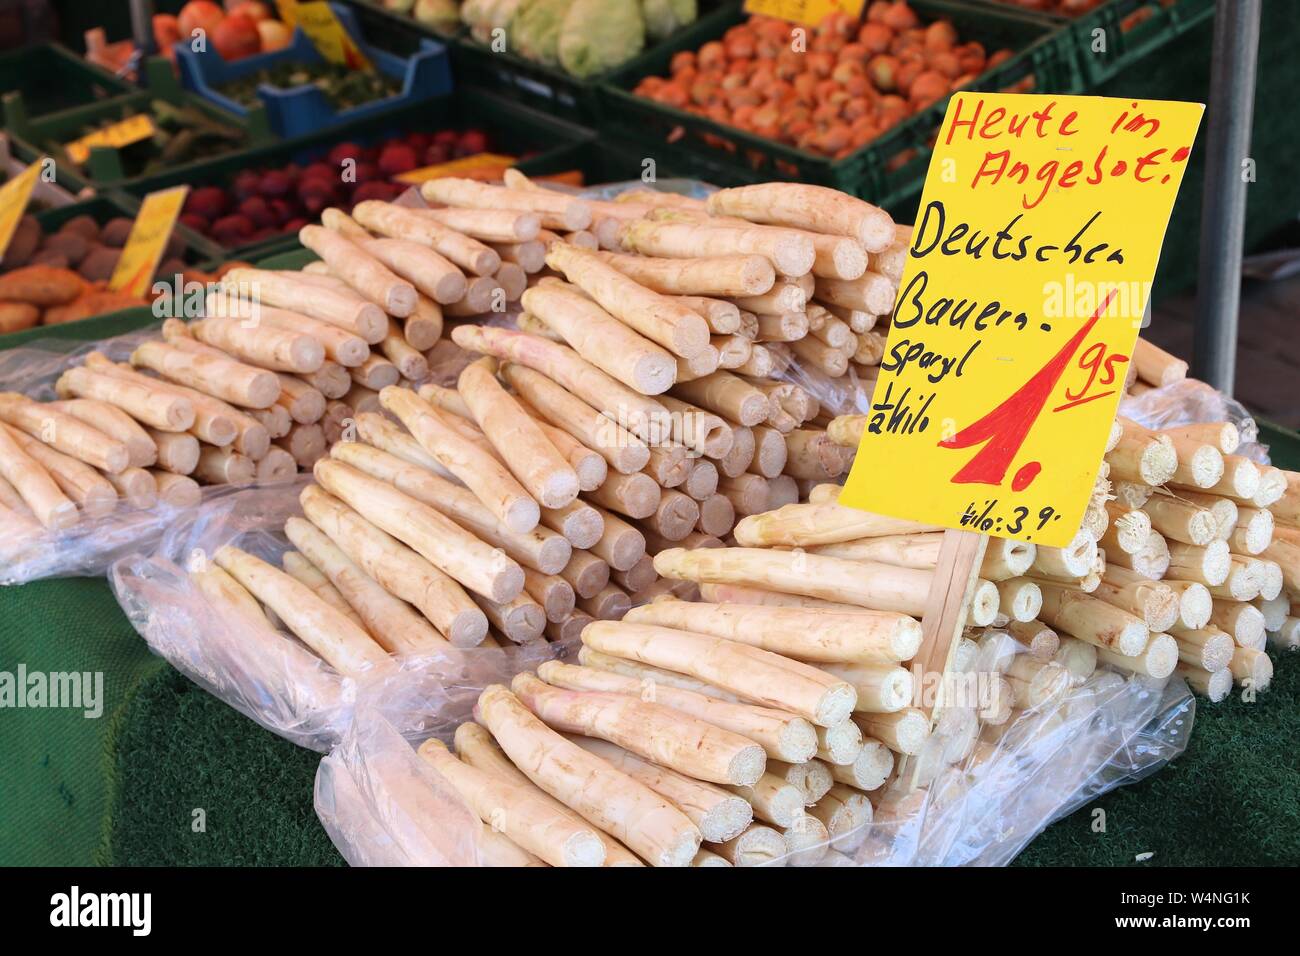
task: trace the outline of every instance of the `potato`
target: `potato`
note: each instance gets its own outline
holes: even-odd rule
[[[106,280],[111,276],[121,254],[121,250],[102,245],[93,247],[81,262],[78,271],[82,278],[91,281]]]
[[[133,225],[133,220],[123,217],[117,217],[105,224],[98,239],[105,245],[119,249],[125,245]]]
[[[64,232],[47,237],[40,248],[41,254],[54,253],[64,256],[68,265],[76,266],[86,255],[90,249],[92,243],[83,236],[74,232]]]
[[[27,264],[40,245],[43,230],[32,215],[24,215],[17,225],[0,264],[0,269],[7,270]]]
[[[91,242],[97,241],[100,233],[99,223],[89,215],[81,215],[67,221],[60,227],[59,232],[71,232],[82,236]]]

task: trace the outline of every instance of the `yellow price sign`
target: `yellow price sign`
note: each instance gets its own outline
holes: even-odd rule
[[[433,179],[470,174],[485,171],[500,173],[511,167],[518,161],[516,157],[490,153],[480,153],[443,163],[419,168],[396,175],[393,180],[405,184],[416,185]]]
[[[1144,316],[1163,238],[1203,111],[1203,104],[1111,98],[965,92],[952,97],[934,148],[860,449],[839,503],[883,514],[1056,547],[1067,545],[1080,526],[1122,393],[1128,364]]]
[[[745,0],[744,11],[752,15],[763,15],[781,19],[807,26],[814,27],[832,13],[845,13],[855,18],[861,14],[865,0]]]
[[[0,187],[0,257],[5,253],[16,229],[26,210],[34,187],[45,159],[41,158]]]
[[[292,29],[297,23],[297,0],[275,0],[275,5],[280,18],[286,25]]]
[[[89,158],[91,148],[97,146],[121,148],[152,137],[157,130],[151,116],[147,114],[137,114],[99,130],[95,131],[67,144],[65,150],[70,158],[79,165],[85,163]]]
[[[110,289],[141,297],[145,297],[182,209],[190,187],[183,185],[152,193],[146,196],[136,217],[121,255],[108,283]]]
[[[296,3],[294,9],[295,25],[305,33],[322,56],[331,62],[353,69],[373,69],[372,65],[346,31],[327,2],[316,0],[316,2]]]

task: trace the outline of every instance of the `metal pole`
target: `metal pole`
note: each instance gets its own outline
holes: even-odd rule
[[[1206,178],[1203,197],[1199,260],[1199,282],[1194,343],[1194,375],[1226,393],[1233,393],[1247,185],[1242,164],[1248,158],[1253,112],[1261,4],[1259,0],[1218,0],[1215,18],[1208,113]]]
[[[132,35],[137,48],[145,55],[149,55],[156,51],[152,28],[153,4],[152,0],[130,0],[129,6],[132,23]]]

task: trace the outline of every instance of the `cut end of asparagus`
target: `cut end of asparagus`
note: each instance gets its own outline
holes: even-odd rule
[[[895,659],[901,661],[911,660],[919,650],[923,636],[923,630],[919,621],[909,617],[899,616],[895,631],[890,640],[890,647]]]
[[[1147,648],[1150,637],[1150,633],[1144,622],[1132,621],[1123,625],[1116,638],[1115,647],[1120,654],[1127,657],[1139,657]]]
[[[482,644],[487,634],[488,624],[486,617],[482,612],[476,609],[470,610],[459,611],[453,619],[446,638],[455,646],[465,648],[478,646]]]
[[[705,813],[698,825],[704,840],[710,843],[722,843],[740,836],[753,821],[753,810],[749,802],[739,796],[729,795],[713,804]],[[714,859],[722,859],[714,855]],[[721,865],[727,865],[725,860]]]
[[[745,786],[751,786],[761,778],[766,768],[766,753],[758,744],[741,748],[728,764],[727,771],[728,780],[734,785]]]
[[[786,856],[786,843],[781,833],[769,827],[758,825],[752,825],[744,833],[721,846],[721,855],[728,856],[735,867],[743,867],[767,865],[781,861]]]
[[[840,683],[827,689],[818,702],[816,709],[815,723],[822,727],[833,727],[850,718],[857,702],[857,693],[849,683]]]
[[[1212,597],[1208,589],[1200,583],[1193,582],[1183,590],[1179,598],[1179,621],[1182,626],[1189,629],[1201,629],[1209,622],[1212,612]]]
[[[1205,670],[1211,673],[1227,669],[1230,664],[1235,648],[1234,640],[1228,634],[1215,634],[1206,639],[1201,648],[1201,659],[1200,666]]]
[[[786,721],[780,730],[778,739],[779,749],[773,756],[790,763],[801,763],[811,759],[816,754],[818,745],[817,734],[813,724],[805,719],[796,717]]]
[[[1146,665],[1146,673],[1153,678],[1162,679],[1172,674],[1178,662],[1179,653],[1177,641],[1167,634],[1161,634],[1153,637],[1150,641],[1145,655]]]
[[[996,585],[989,581],[977,581],[968,614],[970,624],[976,626],[986,626],[992,624],[998,613],[1000,602],[1000,596]]]

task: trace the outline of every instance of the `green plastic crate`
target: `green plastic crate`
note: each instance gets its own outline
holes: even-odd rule
[[[119,96],[132,90],[132,85],[104,69],[86,61],[61,44],[53,43],[33,46],[0,55],[0,90],[19,92],[24,99],[29,115],[36,117],[82,106],[110,97]]]
[[[491,136],[491,151],[516,155],[535,154],[539,157],[588,141],[593,134],[590,130],[486,91],[462,87],[455,94],[411,105],[305,137],[271,143],[238,153],[221,156],[125,184],[124,191],[135,196],[182,183],[192,186],[226,185],[242,170],[280,167],[292,162],[304,164],[318,158],[338,143],[353,141],[364,144],[400,134],[446,128],[483,127]],[[251,260],[297,246],[296,236],[287,234],[227,249],[208,239],[226,258]]]
[[[213,120],[243,132],[246,148],[269,140],[264,111],[258,109],[247,123],[242,123],[201,99],[181,90],[167,61],[161,58],[152,58],[145,64],[151,84],[149,90],[132,92],[100,101],[92,104],[38,117],[30,116],[25,97],[19,92],[5,94],[3,102],[5,122],[13,138],[20,141],[30,150],[48,152],[47,143],[62,144],[76,139],[83,129],[107,118],[144,111],[155,98],[174,105],[195,108]],[[98,190],[119,188],[146,177],[128,177],[122,167],[117,149],[94,147],[84,167],[78,167],[54,153],[60,168],[66,167],[73,177]],[[180,174],[205,164],[212,160],[195,160],[173,167]]]
[[[137,307],[103,314],[78,321],[39,327],[0,336],[0,351],[28,346],[38,341],[51,339],[65,341],[92,342],[132,332],[159,322],[150,307]]]
[[[758,179],[785,179],[835,187],[851,194],[874,200],[905,188],[909,180],[923,177],[929,154],[918,156],[939,125],[947,105],[946,99],[931,105],[840,161],[820,156],[634,95],[631,91],[645,75],[666,76],[672,56],[682,50],[694,50],[708,40],[718,39],[729,27],[746,19],[739,2],[728,7],[729,17],[713,23],[712,32],[663,44],[649,55],[614,72],[601,87],[603,130],[629,140],[676,167],[707,156],[729,155],[734,182]],[[924,22],[943,17],[952,20],[964,40],[979,40],[991,51],[1005,46],[1017,51],[1008,61],[982,74],[970,88],[978,90],[999,90],[1026,86],[1034,91],[1072,93],[1082,90],[1081,78],[1065,32],[1041,18],[946,0],[913,0],[911,5]],[[713,147],[706,140],[734,143],[734,151]]]
[[[594,136],[587,140],[554,150],[520,162],[517,168],[526,175],[541,177],[576,171],[582,174],[584,185],[588,186],[642,179],[647,171],[646,160],[652,158],[643,150],[636,150],[625,143]],[[717,185],[738,185],[734,170],[724,164],[695,157],[680,165],[662,162],[656,156],[653,172],[655,180],[680,179],[694,179]],[[758,182],[758,176],[744,182]]]
[[[601,101],[598,90],[601,81],[618,71],[611,71],[584,80],[572,77],[559,68],[539,64],[507,51],[495,52],[472,37],[466,27],[449,37],[419,23],[408,15],[390,11],[374,0],[346,0],[359,10],[448,43],[452,59],[453,74],[457,83],[479,86],[553,114],[587,123],[599,121]],[[682,38],[711,30],[713,22],[728,19],[732,3],[728,0],[698,0],[699,14],[696,23],[689,25],[667,40],[653,46],[619,69],[631,67],[666,44],[682,43]]]
[[[137,328],[157,319],[149,307],[138,307],[99,315],[88,319],[51,326],[42,326],[0,336],[0,348],[11,348],[41,338],[62,338],[94,340]],[[139,200],[121,193],[109,192],[69,205],[44,210],[34,215],[45,233],[56,232],[62,224],[78,216],[89,215],[101,225],[117,217],[134,218],[139,208]],[[211,271],[223,260],[222,249],[177,223],[177,233],[185,239],[186,247],[182,259],[199,270]],[[108,321],[136,313],[142,314],[146,318],[135,320],[124,319],[129,323],[119,328]],[[115,331],[100,331],[110,327]]]

